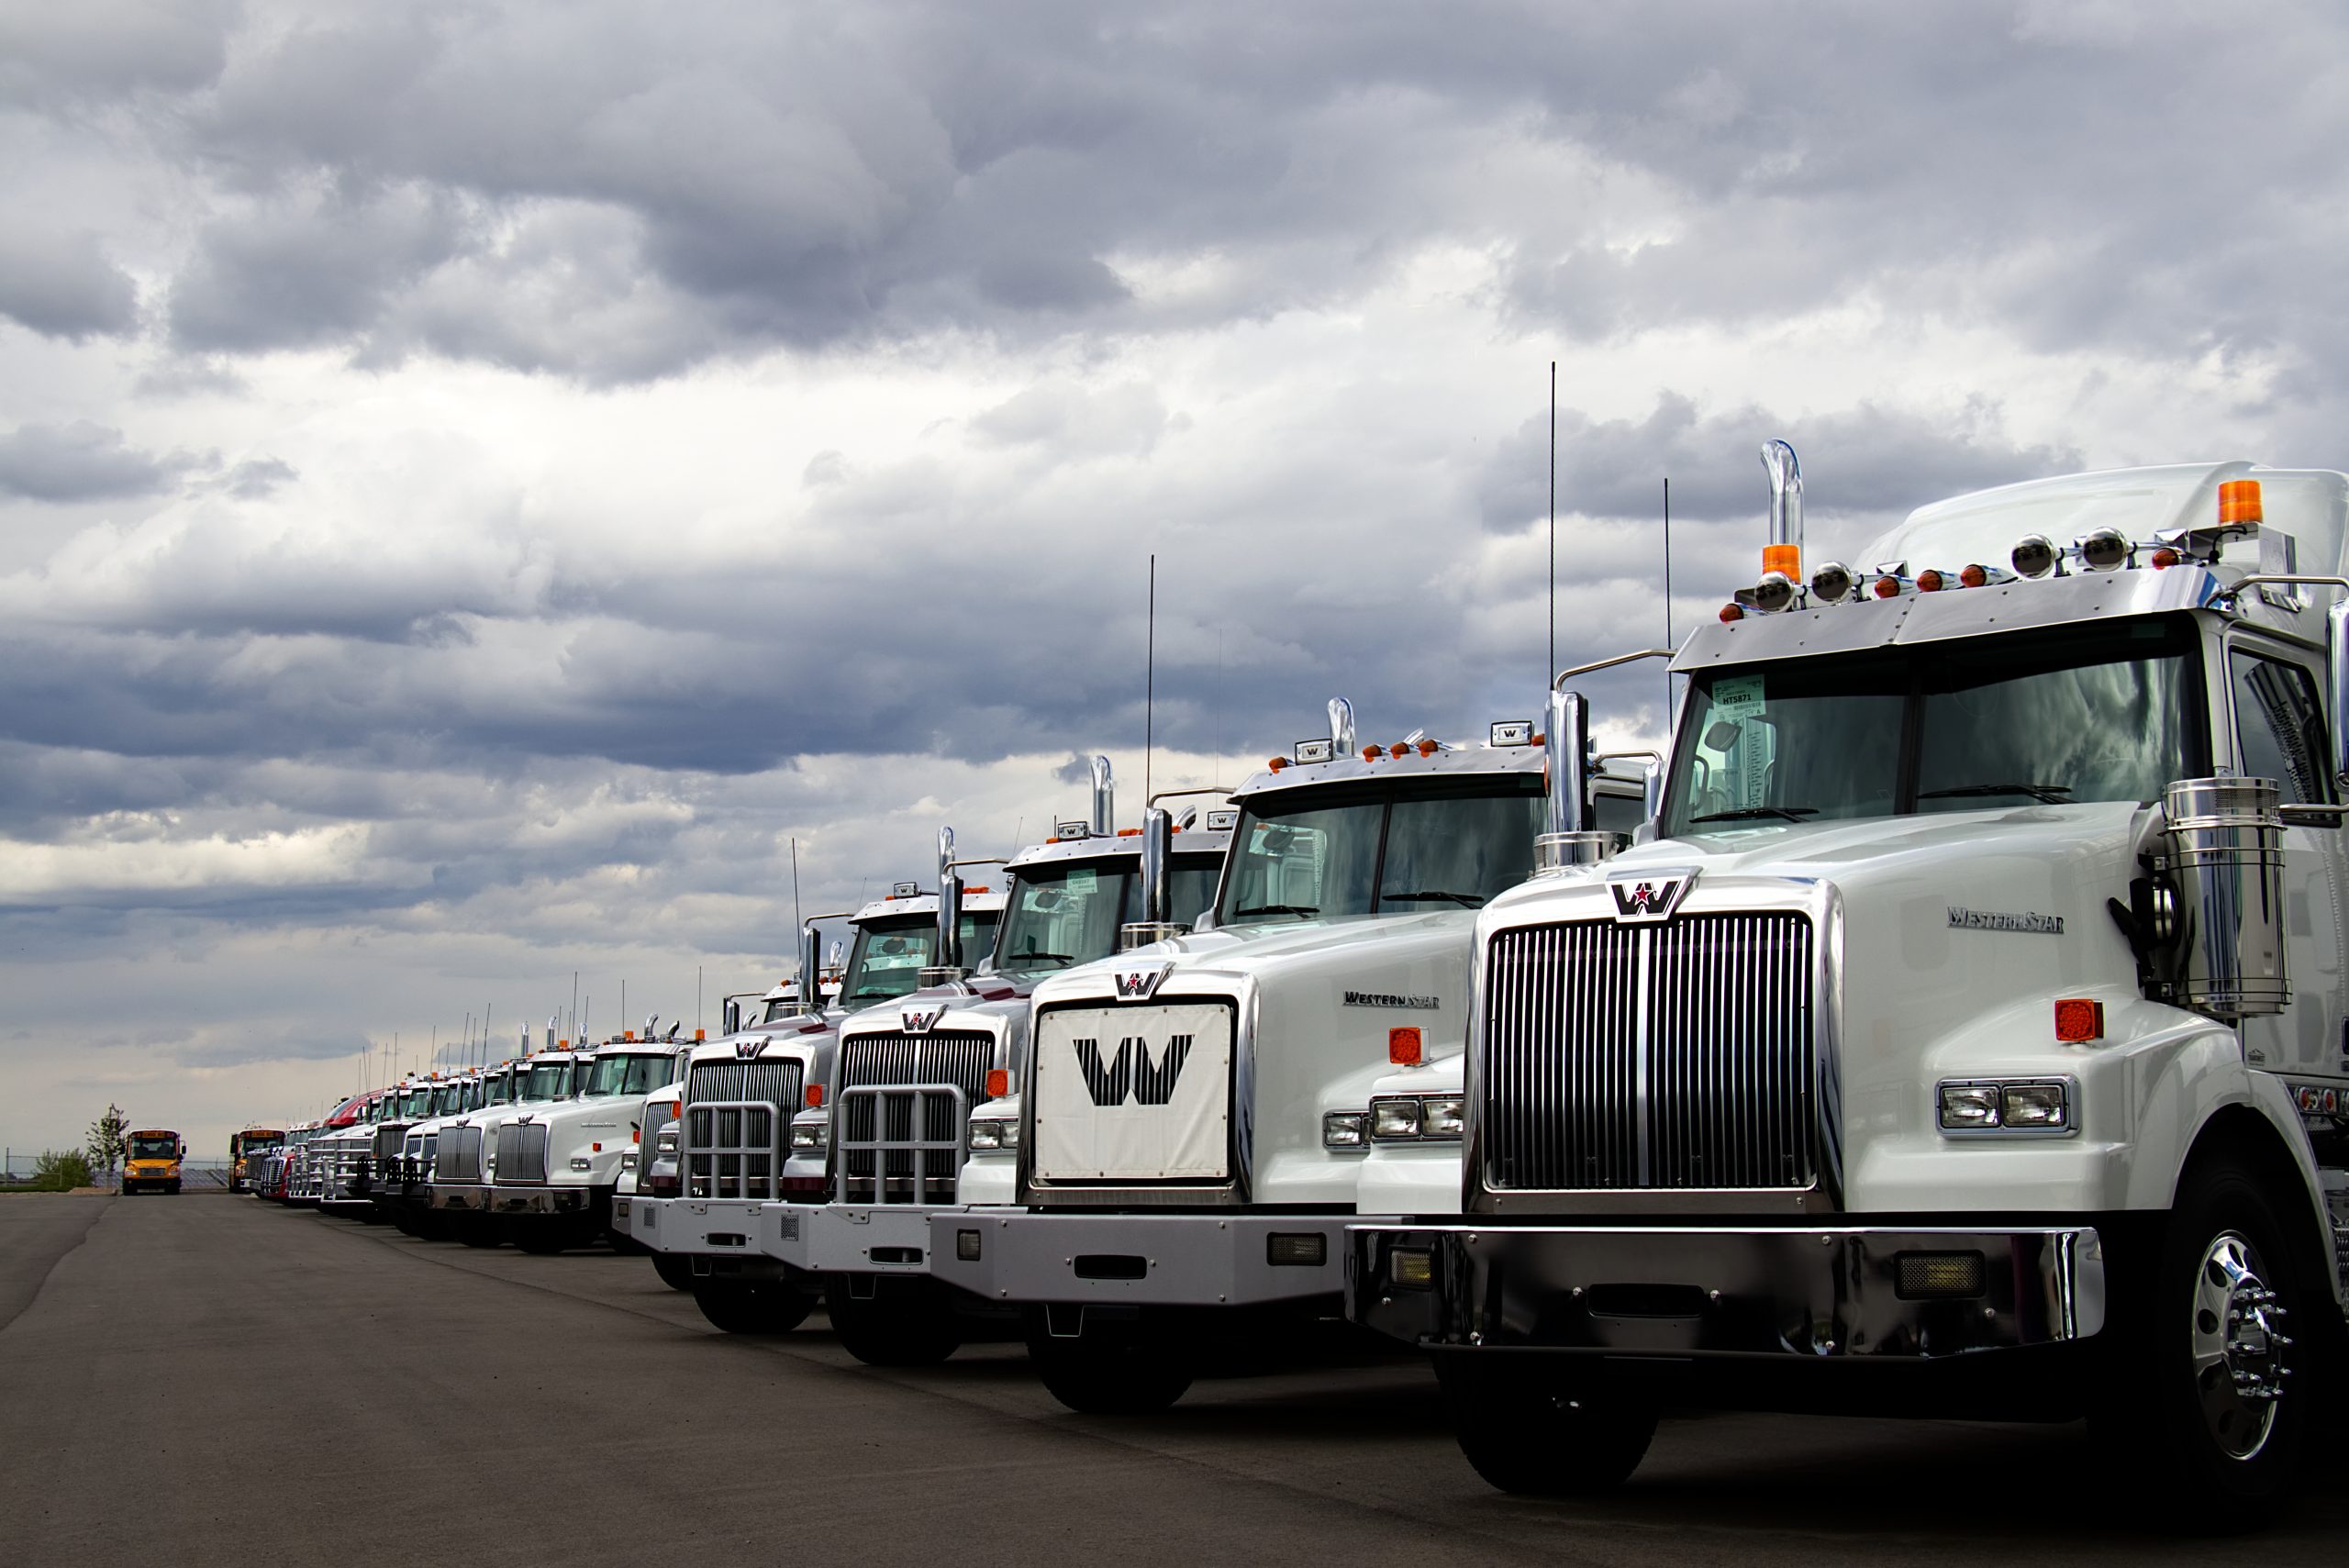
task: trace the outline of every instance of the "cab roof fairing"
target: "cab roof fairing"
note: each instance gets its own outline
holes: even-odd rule
[[[859,908],[851,917],[852,923],[860,925],[895,916],[923,916],[935,924],[938,904],[935,891],[917,895],[874,900]],[[964,889],[963,903],[965,911],[1000,911],[1004,906],[1004,895],[1000,887],[990,885],[985,893]]]
[[[1079,838],[1031,845],[1013,855],[1006,869],[1014,877],[1026,868],[1060,862],[1126,858],[1139,867],[1141,839],[1138,831],[1125,836]],[[1195,828],[1174,834],[1172,850],[1174,856],[1211,854],[1219,858],[1229,847],[1231,830]]]
[[[1377,762],[1365,762],[1358,752],[1324,762],[1285,762],[1280,770],[1259,770],[1231,792],[1235,805],[1262,795],[1334,783],[1375,782],[1398,776],[1452,776],[1540,774],[1544,767],[1544,750],[1532,745],[1496,747],[1479,742],[1441,749],[1424,757],[1415,750],[1395,759],[1383,751]]]

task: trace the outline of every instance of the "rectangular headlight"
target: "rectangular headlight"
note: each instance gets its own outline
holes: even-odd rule
[[[2030,1078],[1942,1081],[1936,1087],[1937,1124],[1943,1132],[1994,1132],[2065,1136],[2077,1129],[2077,1107],[2073,1104],[2074,1082],[2064,1076]]]
[[[2065,1084],[2058,1080],[2035,1083],[2010,1083],[2004,1085],[2002,1098],[2003,1123],[2009,1128],[2063,1129],[2068,1125],[2068,1105]]]
[[[820,1121],[794,1122],[790,1130],[790,1146],[795,1150],[807,1150],[820,1149],[824,1142],[824,1126]]]
[[[1417,1098],[1381,1098],[1374,1101],[1372,1108],[1372,1136],[1378,1140],[1406,1140],[1418,1138],[1421,1130],[1421,1105]]]
[[[1322,1140],[1327,1149],[1359,1149],[1364,1146],[1367,1114],[1363,1112],[1328,1112],[1323,1118]]]
[[[1457,1140],[1463,1136],[1464,1122],[1464,1099],[1458,1096],[1428,1097],[1422,1101],[1422,1136],[1431,1140]]]
[[[968,1147],[972,1151],[995,1151],[1003,1147],[1001,1134],[1004,1124],[1000,1120],[973,1118],[968,1125]]]
[[[569,1162],[570,1168],[573,1172],[588,1172],[592,1167],[592,1161],[586,1157],[574,1156],[571,1158]]]
[[[657,1153],[670,1154],[676,1152],[678,1148],[678,1133],[674,1126],[660,1131],[656,1136],[655,1145]]]
[[[1996,1084],[1944,1083],[1939,1086],[1939,1126],[1947,1130],[1969,1130],[1998,1128],[2000,1124],[2001,1108],[1999,1089]]]

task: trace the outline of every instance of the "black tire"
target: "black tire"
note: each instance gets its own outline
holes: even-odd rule
[[[180,1194],[182,1190],[182,1183],[178,1180],[172,1180],[167,1186],[167,1193],[173,1195]]]
[[[694,1287],[694,1276],[689,1260],[682,1256],[667,1253],[653,1253],[652,1258],[653,1268],[661,1281],[674,1290],[689,1293]]]
[[[1653,1440],[1658,1418],[1653,1407],[1629,1396],[1542,1373],[1517,1358],[1454,1351],[1435,1356],[1438,1376],[1461,1451],[1480,1476],[1497,1490],[1513,1495],[1559,1498],[1594,1496],[1619,1488],[1638,1467]]]
[[[810,1314],[816,1302],[809,1295],[781,1280],[750,1280],[705,1276],[692,1280],[688,1287],[707,1322],[729,1334],[753,1335],[783,1334],[796,1329]]]
[[[2113,1307],[2090,1432],[2113,1473],[2167,1528],[2203,1534],[2234,1534],[2266,1527],[2288,1508],[2299,1486],[2313,1426],[2327,1414],[2314,1363],[2329,1296],[2310,1279],[2304,1254],[2254,1173],[2232,1160],[2219,1159],[2190,1167],[2165,1222],[2143,1234],[2143,1254],[2114,1272],[2137,1287],[2109,1291]]]
[[[828,1315],[843,1348],[863,1364],[886,1367],[929,1365],[947,1360],[962,1346],[963,1329],[942,1288],[927,1278],[882,1278],[871,1281],[875,1294],[861,1298],[852,1296],[848,1280],[837,1276],[826,1282],[825,1299]]]
[[[455,1221],[454,1228],[456,1239],[468,1247],[492,1249],[498,1247],[507,1240],[503,1224],[492,1216],[470,1216]]]
[[[1190,1344],[1147,1318],[1087,1321],[1077,1337],[1052,1337],[1041,1309],[1028,1315],[1026,1339],[1030,1362],[1048,1392],[1067,1408],[1083,1414],[1125,1416],[1154,1414],[1172,1407],[1186,1393],[1196,1376]]]
[[[575,1239],[569,1227],[561,1223],[524,1223],[515,1227],[512,1239],[518,1249],[526,1253],[542,1256],[558,1254],[575,1243]]]

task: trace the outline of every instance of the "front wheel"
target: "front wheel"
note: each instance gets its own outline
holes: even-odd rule
[[[507,1239],[503,1223],[494,1216],[475,1215],[456,1221],[456,1239],[468,1247],[492,1249],[500,1246]]]
[[[1194,1380],[1193,1365],[1185,1343],[1145,1318],[1085,1321],[1076,1336],[1054,1337],[1043,1310],[1031,1310],[1025,1333],[1030,1362],[1049,1394],[1072,1411],[1100,1415],[1145,1415],[1166,1409],[1181,1398]]]
[[[681,1256],[666,1253],[655,1253],[652,1258],[653,1267],[659,1278],[673,1290],[689,1292],[693,1290],[695,1279],[689,1260]]]
[[[962,1329],[941,1288],[925,1278],[883,1278],[869,1280],[874,1294],[861,1297],[852,1295],[851,1280],[837,1276],[827,1282],[825,1299],[829,1317],[843,1348],[860,1362],[875,1366],[932,1365],[952,1356],[962,1345]]]
[[[749,1335],[781,1334],[794,1329],[810,1314],[814,1299],[784,1281],[688,1276],[688,1285],[697,1306],[709,1323],[727,1333]]]
[[[1438,1377],[1462,1452],[1480,1476],[1498,1490],[1514,1495],[1551,1497],[1584,1496],[1612,1490],[1626,1481],[1643,1459],[1656,1430],[1656,1410],[1646,1403],[1591,1387],[1546,1378],[1511,1359],[1468,1352],[1445,1352],[1435,1357]]]
[[[2262,1184],[2248,1169],[2217,1162],[2190,1170],[2157,1240],[2148,1237],[2150,1276],[2143,1295],[2117,1296],[2092,1434],[2136,1494],[2176,1528],[2210,1534],[2239,1533],[2269,1524],[2298,1486],[2309,1429],[2325,1392],[2310,1385],[2309,1348],[2318,1333],[2321,1300]]]
[[[166,1190],[168,1194],[175,1195],[182,1192],[182,1183],[175,1178],[168,1184]]]

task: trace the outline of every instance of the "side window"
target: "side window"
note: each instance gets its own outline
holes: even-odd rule
[[[2329,755],[2322,707],[2312,674],[2300,665],[2237,651],[2229,657],[2241,770],[2247,776],[2274,778],[2278,782],[2281,801],[2288,804],[2331,804],[2336,796],[2325,759]]]

